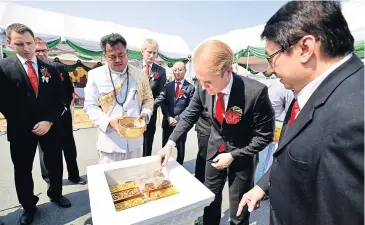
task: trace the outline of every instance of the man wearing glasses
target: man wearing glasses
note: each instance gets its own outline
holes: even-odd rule
[[[281,135],[271,168],[258,182],[256,186],[243,196],[237,215],[239,215],[244,206],[248,205],[249,212],[260,206],[259,202],[265,194],[269,194],[270,202],[270,225],[291,225],[364,224],[364,218],[364,65],[358,57],[351,53],[354,49],[354,39],[342,14],[340,2],[328,1],[291,1],[283,6],[267,23],[261,37],[267,41],[266,48],[269,64],[269,72],[275,72],[287,89],[293,89],[296,95],[284,121]]]
[[[64,155],[66,162],[68,173],[68,179],[72,182],[78,184],[85,185],[86,181],[81,178],[79,174],[79,171],[76,159],[77,157],[77,151],[75,142],[73,134],[72,117],[70,106],[73,98],[74,89],[68,72],[63,64],[55,62],[50,62],[48,58],[48,52],[49,52],[47,44],[43,39],[37,37],[35,38],[36,48],[36,54],[39,59],[43,61],[48,62],[56,67],[60,74],[60,77],[63,85],[63,89],[64,103],[66,110],[63,114],[60,122],[63,128],[62,140],[61,142]],[[47,172],[46,165],[44,161],[44,155],[42,149],[38,145],[41,168],[42,178],[49,184],[49,180]]]
[[[143,136],[135,139],[129,139],[123,138],[119,135],[118,122],[122,117],[137,117],[145,120],[147,125],[151,117],[154,101],[147,76],[143,73],[142,69],[129,65],[128,63],[127,42],[120,34],[112,33],[101,38],[101,47],[104,53],[107,64],[89,71],[87,84],[85,88],[85,93],[84,110],[91,120],[98,128],[97,148],[99,155],[99,163],[106,163],[142,157],[143,153]]]

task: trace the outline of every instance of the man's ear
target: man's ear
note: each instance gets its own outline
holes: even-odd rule
[[[300,61],[301,63],[305,63],[308,62],[311,57],[314,53],[316,44],[317,44],[316,39],[315,37],[311,35],[308,35],[303,37],[302,41],[299,42],[299,46],[301,51],[300,56]]]

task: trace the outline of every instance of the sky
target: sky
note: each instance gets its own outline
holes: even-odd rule
[[[209,37],[226,33],[235,29],[242,29],[265,23],[286,1],[234,1],[230,2],[206,1],[130,1],[107,2],[83,1],[78,2],[60,1],[16,1],[17,4],[23,5],[75,16],[97,20],[108,21],[128,26],[147,29],[156,32],[179,36],[187,42],[191,51],[202,41]]]

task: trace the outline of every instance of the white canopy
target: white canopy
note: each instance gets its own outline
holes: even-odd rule
[[[4,29],[9,25],[16,22],[25,24],[31,28],[37,35],[49,40],[61,38],[62,41],[68,40],[88,50],[96,51],[100,51],[99,43],[102,36],[112,33],[119,33],[124,36],[128,44],[128,49],[136,51],[140,51],[144,39],[149,38],[155,39],[159,44],[161,53],[171,58],[187,57],[190,53],[187,43],[180,36],[162,34],[150,31],[150,30],[124,26],[119,24],[103,21],[99,21],[71,16],[62,13],[58,13],[34,8],[6,2],[0,2],[0,28]]]
[[[207,40],[219,40],[224,42],[229,45],[232,49],[234,53],[238,52],[244,49],[247,49],[248,46],[255,47],[265,47],[265,42],[261,41],[260,36],[264,28],[265,24],[261,24],[256,26],[244,29],[239,29],[228,32],[228,33],[211,37],[208,38],[199,44],[193,51],[193,54],[197,47]],[[347,22],[350,30],[355,39],[355,43],[360,41],[364,41],[365,29],[364,20],[365,22],[365,15],[364,17],[365,7],[362,0],[353,0],[351,1],[341,2],[342,6],[342,11]]]

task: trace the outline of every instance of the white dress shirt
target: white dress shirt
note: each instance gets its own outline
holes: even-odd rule
[[[223,93],[224,94],[224,98],[225,112],[227,109],[227,107],[229,99],[232,86],[233,82],[233,75],[231,74],[229,83],[227,85],[220,93]],[[215,111],[216,103],[218,99],[218,95],[219,94],[215,95],[215,103],[213,107],[213,114],[215,117]]]
[[[29,60],[25,58],[24,58],[18,54],[16,54],[16,55],[20,61],[24,68],[26,73],[28,74],[28,64],[26,62]],[[38,79],[39,77],[38,70],[38,66],[37,59],[35,56],[30,60],[34,63],[32,64],[36,72]]]
[[[148,64],[148,67],[150,76],[151,76],[151,72],[152,74],[151,69],[153,64]],[[143,70],[145,74],[146,69],[146,65],[147,65],[143,59]]]
[[[176,93],[177,82],[180,82],[179,89],[180,90],[181,90],[184,82],[184,79],[180,80],[182,81],[176,81],[175,79],[175,88],[174,89]]]
[[[335,64],[322,74],[313,80],[308,84],[298,93],[297,94],[296,98],[297,98],[300,110],[296,116],[298,116],[301,110],[305,105],[311,96],[323,81],[326,78],[336,69],[352,57],[352,53],[342,59],[342,60]]]

